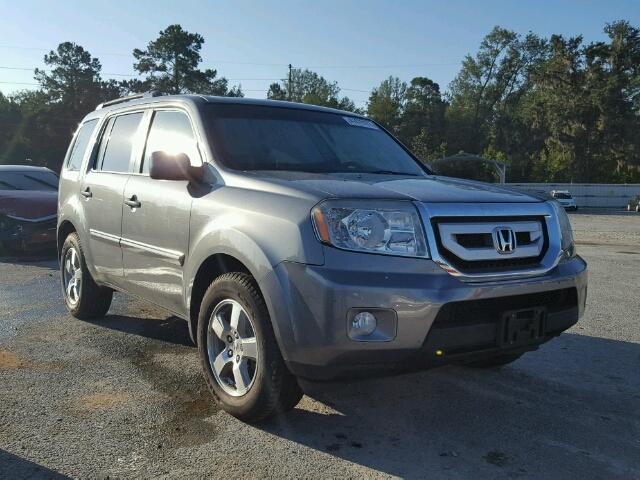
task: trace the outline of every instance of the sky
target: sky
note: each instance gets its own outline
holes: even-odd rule
[[[134,75],[132,49],[144,47],[170,24],[179,23],[188,31],[200,33],[206,39],[202,50],[203,68],[214,68],[232,84],[240,84],[247,97],[264,98],[270,82],[286,76],[287,64],[316,71],[329,80],[338,82],[343,94],[353,99],[357,106],[365,106],[370,90],[391,74],[407,81],[416,76],[428,76],[445,90],[458,71],[465,55],[474,53],[485,35],[496,25],[524,34],[530,31],[546,37],[556,32],[567,36],[583,35],[586,42],[604,39],[602,28],[608,22],[623,18],[640,27],[640,0],[572,0],[498,1],[340,0],[221,1],[213,0],[148,1],[142,0],[78,1],[0,0],[0,91],[7,94],[26,88],[35,88],[32,69],[43,66],[43,55],[63,41],[72,41],[81,45],[101,60],[103,77],[122,79]]]

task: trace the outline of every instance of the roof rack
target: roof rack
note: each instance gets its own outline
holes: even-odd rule
[[[116,105],[117,104],[126,102],[137,99],[146,98],[150,98],[160,96],[163,94],[160,91],[152,90],[147,92],[136,94],[131,95],[115,99],[101,103],[97,106],[95,110],[98,110],[108,106]]]

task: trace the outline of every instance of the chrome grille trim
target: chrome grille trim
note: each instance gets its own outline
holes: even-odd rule
[[[558,222],[555,217],[553,207],[547,202],[499,204],[470,204],[464,203],[444,204],[434,203],[430,204],[415,202],[422,219],[432,260],[447,272],[465,282],[486,282],[521,279],[543,275],[556,267],[562,257],[562,253],[560,244],[561,236]],[[515,223],[526,222],[535,217],[544,221],[548,239],[547,247],[540,261],[534,266],[478,272],[464,271],[455,267],[440,250],[436,231],[432,221],[439,218],[447,218],[446,223],[456,224],[455,217],[462,219],[474,218],[479,223],[493,223],[498,221],[499,225],[511,226]],[[510,219],[503,222],[500,218]]]
[[[463,223],[437,222],[442,246],[461,259],[468,261],[493,260],[505,259],[504,254],[497,251],[493,244],[488,247],[466,247],[459,242],[458,236],[468,234],[483,234],[491,236],[494,230],[501,227],[509,227],[516,233],[529,233],[531,243],[524,245],[518,245],[514,252],[509,254],[509,258],[523,258],[538,257],[542,251],[544,240],[542,225],[539,221],[495,221],[485,222],[479,219],[477,223]]]

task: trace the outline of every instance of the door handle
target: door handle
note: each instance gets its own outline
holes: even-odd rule
[[[86,187],[80,194],[86,198],[90,198],[92,197],[92,193],[90,187]]]
[[[141,207],[141,202],[138,200],[136,195],[132,195],[130,198],[125,200],[124,204],[132,208],[137,208]]]

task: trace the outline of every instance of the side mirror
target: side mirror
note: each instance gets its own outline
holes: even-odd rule
[[[162,151],[156,151],[151,154],[150,161],[150,167],[149,171],[151,179],[168,180],[184,180],[194,182],[200,182],[203,176],[204,170],[203,166],[196,167],[192,166],[189,157],[184,153],[172,155]]]

